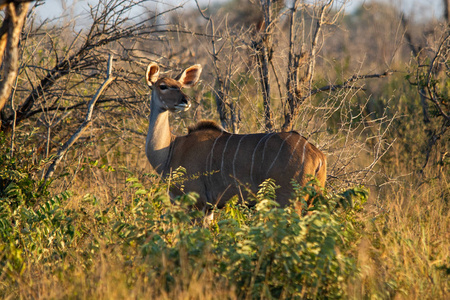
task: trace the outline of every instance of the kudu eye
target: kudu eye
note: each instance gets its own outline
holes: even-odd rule
[[[168,86],[166,85],[161,85],[158,87],[162,90],[167,90],[168,88]]]

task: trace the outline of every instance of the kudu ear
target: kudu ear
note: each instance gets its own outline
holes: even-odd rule
[[[183,87],[187,87],[189,88],[194,86],[198,81],[200,77],[202,70],[202,69],[201,65],[197,64],[186,69],[174,79],[178,81],[182,84]]]
[[[146,75],[146,81],[149,86],[152,87],[158,79],[159,77],[159,73],[160,69],[158,65],[155,63],[153,62],[148,65]]]

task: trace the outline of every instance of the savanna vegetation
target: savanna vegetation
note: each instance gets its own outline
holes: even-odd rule
[[[443,14],[424,18],[401,11],[395,2],[367,1],[349,12],[347,1],[259,1],[231,0],[209,5],[195,2],[172,4],[143,0],[102,0],[84,4],[82,12],[66,4],[65,14],[55,20],[43,19],[42,2],[16,1],[2,1],[0,110],[0,297],[7,299],[119,299],[140,298],[163,299],[291,299],[330,298],[373,299],[448,299],[450,295],[449,135],[450,119],[450,50],[449,1],[442,1]],[[178,134],[187,134],[187,126],[200,119],[214,119],[230,132],[248,133],[295,129],[310,140],[328,156],[328,181],[318,194],[314,177],[305,188],[294,182],[293,203],[313,196],[315,205],[299,216],[293,207],[279,208],[274,195],[278,184],[269,178],[251,198],[258,204],[250,208],[237,197],[217,212],[212,223],[204,226],[201,212],[190,208],[197,198],[194,192],[171,200],[167,192],[172,181],[183,179],[183,169],[175,170],[170,180],[162,181],[151,168],[145,156],[144,146],[149,114],[149,92],[144,79],[146,65],[153,60],[164,70],[178,71],[197,62],[204,67],[200,84],[188,92],[194,103],[190,111],[172,117],[172,131]]]

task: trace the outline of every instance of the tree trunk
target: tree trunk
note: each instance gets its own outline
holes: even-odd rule
[[[29,4],[27,3],[16,3],[12,2],[12,3],[5,4],[6,8],[6,14],[1,28],[0,29],[0,64],[3,64],[3,69],[2,80],[0,83],[0,112],[10,97],[13,85],[18,73],[18,65],[19,55],[18,46],[23,26],[24,25]]]
[[[443,0],[444,8],[444,17],[446,21],[447,25],[450,25],[450,0]]]

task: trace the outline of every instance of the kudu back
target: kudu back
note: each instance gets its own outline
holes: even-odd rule
[[[174,79],[165,77],[159,78],[159,65],[152,63],[148,66],[146,77],[148,85],[152,88],[151,103],[151,112],[149,120],[149,129],[146,142],[146,154],[153,168],[164,177],[181,166],[186,169],[186,179],[183,183],[183,191],[175,187],[172,191],[175,194],[192,191],[198,192],[199,197],[196,208],[206,211],[215,206],[221,209],[235,194],[246,201],[248,192],[256,193],[260,184],[270,177],[281,187],[276,192],[276,201],[283,207],[288,205],[293,191],[291,180],[293,179],[303,186],[309,181],[309,175],[315,176],[322,187],[325,185],[327,160],[324,154],[297,132],[284,132],[245,134],[231,134],[212,121],[202,121],[189,128],[188,135],[176,136],[170,132],[168,113],[187,110],[190,106],[188,98],[182,91],[182,87],[191,87],[197,83],[202,70],[200,65],[191,66]]]

